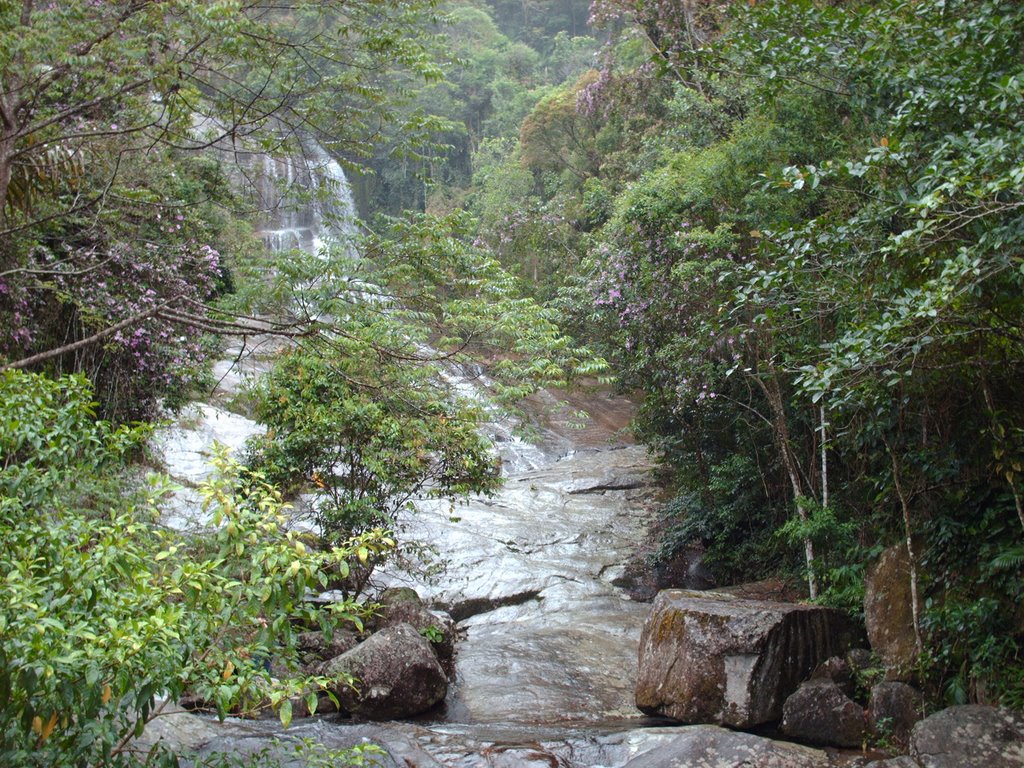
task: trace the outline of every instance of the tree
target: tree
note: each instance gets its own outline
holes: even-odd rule
[[[331,141],[331,149],[354,148],[390,118],[382,79],[394,71],[410,68],[429,78],[437,74],[426,55],[429,39],[415,40],[395,33],[422,21],[430,6],[417,3],[294,2],[274,5],[238,0],[122,0],[106,3],[76,1],[46,5],[4,2],[0,19],[4,53],[0,65],[0,211],[16,229],[27,226],[8,209],[28,207],[24,193],[8,202],[11,179],[25,179],[28,169],[41,166],[37,158],[78,157],[89,163],[94,146],[115,136],[119,154],[144,153],[159,143],[190,150],[212,145],[219,140],[240,141],[272,125],[278,130],[258,136],[257,142],[276,144],[298,131]],[[63,212],[94,206],[98,200],[86,198],[66,207]],[[209,131],[197,135],[193,128],[198,117]]]
[[[280,488],[313,489],[312,516],[324,547],[339,547],[355,536],[376,529],[398,530],[401,513],[412,509],[412,501],[424,498],[461,498],[473,493],[491,492],[500,484],[498,469],[467,403],[439,391],[435,372],[427,367],[401,365],[382,357],[369,372],[362,357],[338,355],[335,347],[327,356],[312,350],[290,352],[257,387],[255,417],[270,429],[249,443],[249,462]],[[340,582],[344,594],[359,595],[377,560],[362,552],[346,569]]]
[[[738,539],[710,530],[744,526],[745,538],[810,542],[822,597],[858,610],[858,575],[874,552],[865,542],[892,542],[908,550],[927,679],[954,699],[984,696],[987,675],[1006,680],[987,693],[1019,703],[1024,676],[1015,660],[1024,641],[1016,622],[1021,562],[1021,412],[1017,393],[1022,357],[1020,201],[1021,9],[1018,4],[767,2],[728,5],[725,15],[702,16],[719,7],[682,0],[668,4],[602,3],[595,10],[621,32],[605,72],[586,96],[601,97],[608,115],[623,110],[615,84],[633,77],[676,81],[669,100],[644,111],[664,128],[644,142],[642,176],[613,202],[611,219],[596,236],[589,262],[596,326],[619,345],[613,359],[646,394],[640,423],[678,471],[677,531],[705,536],[713,556]],[[797,509],[799,519],[785,522],[779,500]],[[732,472],[733,491],[722,494],[722,478]],[[734,474],[745,467],[753,473],[744,485]],[[749,487],[760,488],[760,500],[751,503]],[[760,557],[775,557],[767,542]]]
[[[391,221],[388,229],[363,239],[357,255],[344,248],[329,248],[317,255],[294,253],[284,263],[280,278],[287,286],[285,305],[305,313],[296,320],[312,330],[277,361],[266,381],[254,387],[254,414],[269,430],[250,444],[250,464],[289,492],[310,491],[313,517],[322,540],[330,547],[372,527],[402,528],[400,516],[416,498],[458,499],[495,490],[500,482],[498,465],[478,427],[498,408],[510,409],[539,387],[564,385],[575,376],[602,371],[604,362],[561,332],[553,312],[521,294],[516,281],[492,256],[466,240],[472,221],[463,213],[441,218],[426,215]],[[479,367],[481,359],[488,364],[489,381],[475,400],[459,390],[459,375]],[[376,562],[362,557],[344,588],[357,593]]]

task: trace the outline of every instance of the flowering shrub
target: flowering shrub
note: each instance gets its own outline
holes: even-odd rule
[[[0,360],[17,361],[41,351],[65,346],[127,321],[131,321],[93,345],[70,351],[50,363],[56,371],[89,371],[104,414],[119,420],[147,418],[166,397],[171,405],[200,377],[208,349],[203,334],[209,303],[231,285],[220,251],[228,243],[225,224],[209,202],[200,203],[199,197],[227,200],[232,196],[223,177],[210,174],[207,161],[177,162],[175,174],[150,179],[146,201],[122,208],[115,219],[98,218],[89,230],[54,225],[33,241],[24,238],[10,244],[23,250],[18,266],[0,276],[0,316],[11,330],[0,338]]]

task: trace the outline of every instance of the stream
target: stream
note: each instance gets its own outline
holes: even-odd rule
[[[632,412],[631,403],[604,393],[570,396],[541,392],[526,405],[543,423],[536,441],[518,439],[514,424],[498,417],[482,427],[501,458],[505,484],[496,495],[459,504],[424,500],[399,524],[401,537],[431,546],[444,567],[430,579],[391,567],[376,575],[377,585],[412,585],[431,606],[449,611],[459,624],[456,670],[445,704],[417,721],[355,724],[328,716],[294,723],[286,732],[272,721],[216,723],[192,718],[179,724],[176,738],[187,745],[245,753],[265,747],[273,737],[341,747],[369,740],[384,747],[381,764],[413,766],[619,766],[670,737],[673,729],[656,728],[632,706],[638,639],[649,606],[629,600],[615,584],[643,536],[654,492],[649,456],[624,433]],[[197,524],[194,486],[206,476],[209,448],[215,440],[237,450],[260,426],[229,408],[246,379],[264,372],[274,351],[271,345],[228,348],[214,370],[219,385],[206,402],[193,404],[154,441],[168,473],[183,486],[166,509],[165,523],[182,530]],[[267,245],[315,246],[331,234],[323,231],[325,217],[316,212],[264,222]],[[456,370],[448,372],[457,391],[486,398],[486,380],[480,376],[461,378]],[[343,185],[344,178],[337,164],[321,157],[319,170]],[[590,415],[584,427],[572,426],[569,413],[583,407]],[[288,164],[283,166],[290,179],[302,175]],[[281,162],[268,170],[281,173]]]

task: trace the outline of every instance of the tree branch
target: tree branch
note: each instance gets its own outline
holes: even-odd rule
[[[15,361],[0,366],[0,373],[13,369],[25,368],[94,344],[106,338],[123,329],[136,324],[149,317],[156,315],[182,297],[176,296],[143,312],[138,313],[123,320],[84,339],[52,349]]]

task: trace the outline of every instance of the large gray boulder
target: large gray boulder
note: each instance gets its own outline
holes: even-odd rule
[[[658,594],[644,627],[640,644],[638,679],[635,691],[636,706],[646,713],[663,715],[687,723],[716,723],[744,729],[780,719],[784,701],[820,662],[842,654],[859,640],[859,633],[846,616],[839,611],[815,606],[747,600],[723,593],[670,590]]]
[[[914,726],[910,739],[910,755],[924,768],[1021,768],[1024,764],[1024,715],[1002,708],[978,705],[953,706],[928,717]]]
[[[866,572],[864,605],[865,623],[869,642],[872,649],[878,656],[886,670],[886,678],[896,680],[910,680],[917,661],[918,651],[914,629],[910,576],[910,564],[906,546],[901,544],[886,549]]]
[[[784,734],[800,741],[826,746],[856,748],[863,744],[867,731],[864,710],[846,695],[833,680],[825,678],[815,678],[805,683],[785,701],[781,729]]]
[[[424,712],[443,700],[447,692],[447,678],[427,640],[409,624],[398,624],[380,630],[358,646],[324,664],[321,673],[338,681],[332,689],[344,710],[354,715],[373,720],[384,720],[408,717]],[[356,679],[356,689],[346,684],[347,675]]]
[[[826,768],[831,764],[826,754],[818,750],[787,743],[774,741],[758,736],[711,726],[695,726],[680,729],[679,734],[668,743],[639,755],[625,764],[624,768]]]

